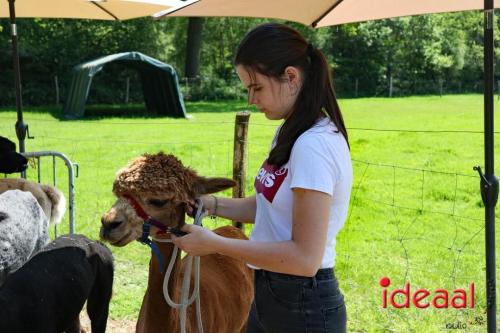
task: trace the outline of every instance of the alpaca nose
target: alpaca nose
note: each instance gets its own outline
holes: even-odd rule
[[[108,238],[111,231],[119,227],[123,222],[124,221],[116,221],[110,222],[105,220],[104,216],[101,220],[102,225],[100,229],[100,238],[102,239],[106,239]]]
[[[117,228],[119,225],[123,223],[123,221],[119,220],[116,219],[116,215],[107,213],[102,216],[101,219],[102,226],[110,230]]]
[[[120,221],[116,221],[109,223],[107,227],[110,230],[112,230],[117,228],[124,222]]]
[[[104,214],[101,218],[101,223],[103,227],[104,225],[104,227],[108,224],[110,219],[108,219],[108,214]]]
[[[115,229],[116,228],[120,226],[123,222],[123,221],[111,219],[107,214],[106,214],[102,216],[101,221],[103,227],[109,230]]]

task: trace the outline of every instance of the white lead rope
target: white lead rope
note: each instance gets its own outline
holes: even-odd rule
[[[199,290],[200,272],[200,256],[194,256],[194,268],[195,276],[194,289],[192,294],[189,298],[190,279],[193,262],[193,256],[187,256],[184,271],[181,293],[181,298],[180,303],[175,303],[169,295],[168,286],[173,266],[177,257],[178,247],[174,245],[174,247],[170,261],[164,278],[163,287],[163,294],[166,301],[173,309],[180,309],[180,333],[185,333],[186,331],[187,307],[196,301],[197,328],[199,333],[204,333],[201,315],[201,307]],[[203,209],[201,200],[197,199],[196,203],[198,208],[194,220],[194,225],[200,225],[203,217]],[[158,242],[172,242],[171,239],[160,239],[152,238]]]

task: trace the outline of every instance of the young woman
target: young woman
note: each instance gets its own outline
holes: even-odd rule
[[[343,226],[347,213],[352,182],[352,170],[346,129],[332,87],[329,67],[322,52],[310,44],[294,29],[280,24],[264,24],[251,30],[240,44],[235,60],[236,70],[241,81],[248,90],[249,103],[255,105],[269,119],[283,121],[276,131],[270,151],[255,179],[256,195],[241,199],[204,196],[202,200],[209,213],[234,220],[255,224],[249,241],[223,238],[206,229],[188,224],[182,229],[190,234],[175,239],[174,243],[191,255],[203,255],[215,252],[243,260],[255,270],[255,298],[249,316],[247,332],[287,333],[300,332],[346,332],[346,310],[343,297],[334,274],[336,235]]]

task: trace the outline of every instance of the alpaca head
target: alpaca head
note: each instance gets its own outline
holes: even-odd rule
[[[0,173],[10,174],[25,171],[28,166],[28,160],[22,155],[16,152],[16,147],[15,143],[4,137],[0,136]]]
[[[225,178],[207,178],[200,176],[193,170],[182,165],[181,161],[174,156],[161,153],[155,154],[146,154],[135,159],[125,168],[118,171],[113,187],[113,192],[117,196],[117,200],[110,210],[102,216],[101,238],[117,246],[123,246],[140,237],[142,233],[143,220],[139,217],[129,201],[126,197],[133,198],[148,215],[169,227],[181,227],[184,223],[185,210],[188,204],[192,202],[201,194],[214,193],[229,188],[236,184],[233,180]]]

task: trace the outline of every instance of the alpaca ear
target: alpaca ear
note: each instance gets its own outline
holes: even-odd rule
[[[214,178],[210,178],[199,176],[198,177],[195,183],[195,187],[196,195],[200,195],[218,192],[235,186],[236,182],[232,179],[216,177]]]

